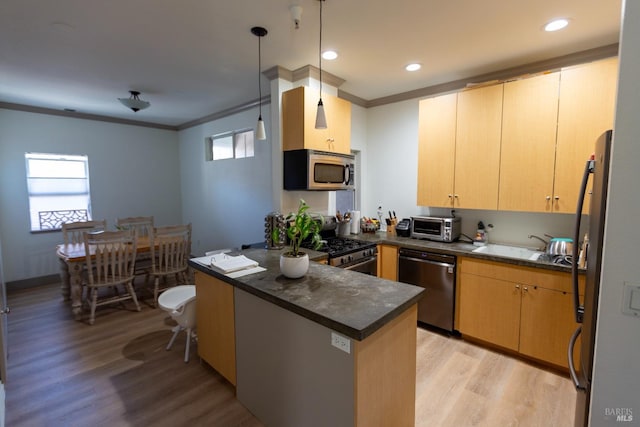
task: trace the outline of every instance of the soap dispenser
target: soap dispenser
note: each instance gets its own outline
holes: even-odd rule
[[[478,224],[476,234],[474,239],[473,244],[477,246],[484,246],[487,244],[488,240],[488,235],[485,226],[482,221],[479,221]]]

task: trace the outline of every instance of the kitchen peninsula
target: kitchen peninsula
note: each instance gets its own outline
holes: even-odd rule
[[[266,425],[291,426],[382,426],[386,425],[413,426],[415,421],[416,344],[417,304],[423,289],[313,262],[306,276],[299,279],[288,279],[279,274],[279,250],[249,249],[241,253],[260,264],[266,271],[232,279],[193,260],[189,263],[196,271],[199,355],[236,386],[237,399]],[[324,254],[312,253],[311,258],[321,259]]]

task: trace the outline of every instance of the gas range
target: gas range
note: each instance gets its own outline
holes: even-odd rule
[[[344,237],[336,236],[338,237],[330,237],[323,241],[323,245],[317,250],[321,252],[326,252],[329,256],[329,265],[340,267],[355,263],[359,260],[376,256],[377,252],[377,247],[375,243],[368,242]]]
[[[332,266],[360,271],[364,268],[371,274],[375,274],[375,268],[377,253],[377,245],[374,243],[337,235],[336,231],[337,227],[337,220],[335,216],[324,216],[322,223],[323,227],[320,233],[322,239],[322,245],[316,250],[320,252],[324,252],[328,254],[328,263]],[[305,241],[301,246],[310,249],[314,249],[310,241]]]

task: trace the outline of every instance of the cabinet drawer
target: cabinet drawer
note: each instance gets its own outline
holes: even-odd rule
[[[461,273],[472,274],[485,277],[498,278],[506,281],[530,285],[558,291],[572,293],[571,274],[567,273],[522,266],[513,266],[508,264],[497,262],[460,257],[458,265]],[[584,276],[579,276],[580,290],[580,294],[584,294]]]

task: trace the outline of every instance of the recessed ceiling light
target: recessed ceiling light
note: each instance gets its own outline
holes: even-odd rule
[[[421,70],[421,64],[417,63],[412,63],[407,65],[406,65],[405,69],[410,72],[419,70],[420,68]]]
[[[327,50],[322,53],[322,58],[328,60],[335,60],[338,56],[337,52],[332,50]]]
[[[562,19],[558,19],[551,21],[544,26],[544,30],[548,32],[558,31],[559,30],[564,28],[569,24],[569,20],[564,18],[560,18]]]

